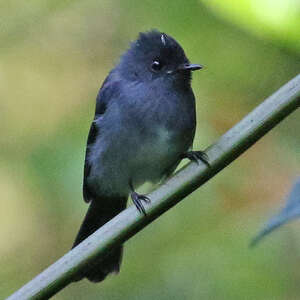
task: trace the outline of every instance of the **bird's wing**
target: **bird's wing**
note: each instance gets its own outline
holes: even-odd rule
[[[96,139],[98,132],[95,122],[94,121],[91,125],[88,136],[86,148],[85,159],[84,168],[83,187],[83,197],[85,201],[85,202],[89,202],[91,200],[92,196],[92,194],[87,184],[87,179],[90,173],[91,168],[91,164],[90,164],[88,159],[91,147],[94,143]]]
[[[86,148],[84,168],[83,187],[83,197],[86,202],[90,202],[93,197],[93,193],[91,189],[87,183],[87,179],[90,173],[91,169],[91,164],[88,159],[90,154],[91,149],[100,133],[100,129],[98,124],[96,122],[97,119],[103,115],[104,115],[108,105],[118,92],[118,81],[116,77],[112,71],[107,77],[104,82],[98,94],[96,101],[96,105],[95,116],[90,128],[88,136]]]

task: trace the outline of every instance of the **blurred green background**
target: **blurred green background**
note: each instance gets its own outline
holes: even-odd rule
[[[0,220],[0,299],[4,298],[27,282],[69,250],[87,208],[82,199],[81,185],[86,138],[93,115],[96,95],[102,82],[121,54],[136,37],[138,32],[156,28],[173,36],[181,43],[191,61],[205,65],[205,69],[194,74],[193,86],[197,101],[198,124],[195,149],[204,149],[278,88],[300,72],[300,2],[296,0],[190,1],[107,1],[86,0],[82,1],[41,0],[21,1],[0,1],[0,185],[1,197]],[[263,222],[282,205],[294,179],[299,175],[300,158],[299,111],[291,115],[240,158],[200,189],[126,243],[123,264],[119,275],[110,277],[101,284],[95,285],[85,280],[71,285],[55,296],[54,299],[300,299],[300,247],[299,224],[293,223],[275,233],[254,249],[247,248],[251,239],[261,227]]]

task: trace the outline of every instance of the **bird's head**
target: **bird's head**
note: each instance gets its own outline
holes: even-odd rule
[[[189,84],[191,77],[191,71],[202,69],[202,66],[198,64],[191,64],[187,58],[182,48],[177,41],[168,35],[155,30],[143,33],[140,33],[138,39],[131,44],[131,46],[126,53],[122,56],[118,68],[121,73],[126,79],[134,81],[152,81],[158,79],[170,82],[180,82]]]

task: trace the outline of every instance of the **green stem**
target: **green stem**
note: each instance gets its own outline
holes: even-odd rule
[[[167,210],[176,204],[203,184],[234,160],[281,121],[300,106],[300,75],[298,75],[262,103],[206,150],[209,160],[210,168],[202,164],[190,163],[157,189],[148,195],[151,200],[151,204],[145,204],[147,216],[140,214],[134,206],[128,208],[98,230],[79,245],[61,258],[7,299],[11,300],[30,299],[47,299],[52,296],[72,282],[74,275],[88,263],[97,257],[100,257],[113,246],[123,243]]]

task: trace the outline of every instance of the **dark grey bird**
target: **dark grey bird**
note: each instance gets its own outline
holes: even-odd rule
[[[74,247],[123,210],[126,206],[127,199],[129,194],[140,213],[147,214],[142,202],[151,200],[147,197],[138,193],[134,190],[146,181],[153,182],[158,182],[170,175],[182,159],[186,157],[192,160],[208,162],[203,151],[191,151],[196,126],[195,99],[191,86],[191,71],[202,69],[200,65],[190,63],[178,42],[167,34],[154,30],[146,33],[140,33],[139,37],[121,57],[119,64],[109,73],[102,86],[97,97],[95,116],[90,129],[87,144],[84,170],[83,191],[84,201],[91,203],[74,243]],[[94,282],[100,282],[111,272],[119,273],[122,253],[122,245],[111,250],[103,261],[96,261],[87,266],[78,276],[76,281],[85,277]]]

